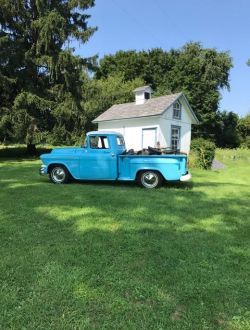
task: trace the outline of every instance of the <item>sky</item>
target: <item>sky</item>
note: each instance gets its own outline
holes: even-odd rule
[[[228,51],[233,60],[234,67],[230,72],[230,91],[223,90],[221,94],[220,110],[233,111],[243,116],[250,112],[250,68],[246,64],[250,54],[250,0],[143,0],[95,0],[95,6],[86,12],[92,16],[88,21],[88,26],[97,26],[98,30],[85,45],[74,45],[76,53],[84,57],[92,56],[96,54],[101,58],[107,54],[113,54],[119,50],[146,50],[159,47],[168,52],[172,48],[179,48],[189,41],[201,42],[204,48],[215,48],[219,51]]]

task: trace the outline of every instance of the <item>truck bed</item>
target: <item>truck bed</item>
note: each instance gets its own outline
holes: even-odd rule
[[[173,181],[175,180],[179,180],[180,176],[185,175],[187,171],[187,155],[183,154],[173,154],[151,155],[141,155],[143,154],[136,155],[127,154],[123,155],[118,155],[118,167],[119,171],[118,176],[118,180],[135,180],[137,175],[138,171],[148,170],[148,169],[160,172],[165,179]]]

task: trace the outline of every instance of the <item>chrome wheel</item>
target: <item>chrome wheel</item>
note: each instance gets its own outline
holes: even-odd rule
[[[161,181],[161,177],[159,173],[152,171],[145,171],[147,172],[143,172],[140,177],[140,181],[141,185],[145,187],[146,188],[155,188],[159,186],[160,186],[162,179]]]
[[[55,183],[62,183],[66,182],[67,177],[67,173],[64,167],[58,166],[56,167],[55,167],[51,170],[50,174],[51,180]]]

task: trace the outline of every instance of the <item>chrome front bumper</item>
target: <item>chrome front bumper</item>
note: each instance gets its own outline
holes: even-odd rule
[[[183,175],[180,177],[180,181],[184,182],[188,181],[192,178],[191,173],[186,173],[188,174]]]
[[[47,173],[47,166],[45,165],[41,165],[39,172],[40,175],[46,175]]]

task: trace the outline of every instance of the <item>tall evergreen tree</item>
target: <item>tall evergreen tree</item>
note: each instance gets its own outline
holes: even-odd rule
[[[89,39],[96,29],[87,27],[88,16],[85,11],[94,5],[94,0],[18,0],[14,1],[0,0],[0,72],[1,80],[7,82],[0,85],[0,92],[3,96],[7,83],[15,90],[10,98],[9,94],[1,103],[0,116],[8,111],[8,116],[14,125],[14,133],[19,142],[25,140],[29,146],[36,142],[37,138],[42,136],[54,128],[58,129],[60,127],[70,131],[80,131],[78,118],[82,110],[80,101],[81,97],[81,86],[80,82],[82,69],[91,65],[93,59],[85,59],[74,56],[73,51],[67,47],[70,41],[75,40],[84,43]]]

